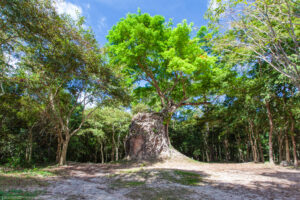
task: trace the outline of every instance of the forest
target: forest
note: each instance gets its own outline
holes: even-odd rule
[[[300,152],[300,106],[299,19],[300,5],[298,0],[216,0],[208,9],[203,17],[207,20],[207,24],[199,27],[183,19],[181,23],[177,24],[161,15],[151,15],[138,8],[135,13],[129,13],[118,21],[106,34],[106,44],[99,44],[92,28],[87,26],[85,17],[78,15],[76,19],[67,14],[58,13],[52,0],[1,0],[0,5],[0,164],[0,169],[30,169],[45,165],[64,166],[74,163],[98,163],[103,166],[130,160],[145,160],[181,154],[201,163],[261,163],[270,166],[282,165],[297,168],[299,164]]]

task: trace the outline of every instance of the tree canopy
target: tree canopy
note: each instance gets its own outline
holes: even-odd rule
[[[128,154],[126,146],[131,135],[142,142],[147,137],[135,137],[139,134],[129,134],[130,130],[146,124],[140,133],[147,131],[155,136],[165,134],[168,138],[168,147],[172,144],[174,148],[188,156],[201,161],[265,162],[278,163],[284,160],[298,166],[300,137],[299,64],[299,6],[297,1],[276,0],[215,0],[207,12],[208,25],[199,28],[184,20],[176,25],[159,15],[152,16],[139,10],[135,13],[129,13],[112,27],[107,36],[107,44],[100,46],[92,29],[87,27],[84,19],[80,14],[76,20],[65,14],[58,14],[51,0],[2,0],[0,5],[0,164],[11,166],[33,166],[40,163],[57,163],[64,166],[68,160],[83,162],[107,162],[116,161]],[[142,113],[158,126],[152,127],[140,117],[136,123],[131,120]],[[158,143],[159,137],[152,137],[156,139],[154,145]],[[132,146],[143,147],[139,144]]]
[[[126,18],[122,19],[112,28],[107,37],[108,41],[108,49],[111,63],[121,70],[123,75],[126,77],[128,85],[135,83],[138,85],[135,89],[135,93],[139,97],[155,94],[160,101],[162,109],[168,112],[172,113],[179,107],[187,105],[199,105],[208,103],[212,95],[219,93],[217,89],[220,80],[219,76],[226,71],[216,65],[217,58],[210,55],[201,48],[201,44],[198,37],[191,37],[193,26],[185,21],[174,27],[171,21],[166,22],[163,16],[151,16],[148,14],[142,14],[139,10],[139,14],[128,14]]]

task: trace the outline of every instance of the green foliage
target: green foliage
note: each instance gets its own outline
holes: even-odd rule
[[[299,61],[299,50],[297,41],[299,36],[299,19],[297,15],[299,8],[297,1],[276,0],[247,0],[243,1],[239,0],[224,1],[213,1],[217,6],[211,7],[207,12],[207,17],[209,18],[211,27],[220,33],[215,39],[214,44],[214,49],[225,55],[231,54],[229,60],[237,60],[243,63],[247,58],[254,58],[265,62],[274,69],[290,80],[299,90],[300,86]]]
[[[22,199],[26,200],[33,199],[37,196],[43,193],[43,191],[36,191],[32,192],[30,191],[16,190],[9,190],[7,191],[0,191],[0,197],[3,199],[7,200]]]
[[[84,28],[84,18],[79,16],[77,21],[68,16],[57,14],[50,1],[26,0],[5,0],[0,2],[0,153],[0,163],[12,167],[29,167],[39,163],[55,162],[60,149],[59,144],[70,138],[68,160],[84,162],[110,162],[121,158],[125,155],[124,143],[126,139],[132,115],[141,112],[162,112],[165,118],[164,123],[169,125],[172,144],[175,148],[196,160],[209,161],[230,161],[241,162],[254,160],[254,153],[258,153],[261,161],[266,157],[272,141],[276,160],[285,159],[282,141],[286,134],[289,141],[288,152],[299,156],[299,121],[300,117],[299,86],[299,50],[298,46],[299,20],[296,15],[299,9],[296,1],[268,1],[264,0],[250,1],[233,0],[229,1],[216,0],[219,6],[214,10],[208,10],[207,16],[211,23],[209,27],[203,26],[194,34],[194,26],[184,21],[176,26],[162,16],[151,16],[145,13],[129,14],[118,22],[110,31],[107,37],[108,43],[105,48],[100,48],[92,30]],[[193,185],[197,178],[193,175],[174,171],[173,178],[186,184]],[[38,169],[32,169],[23,173],[27,176],[51,176],[51,173]],[[269,104],[274,127],[272,139],[268,141],[270,127],[265,103]],[[231,19],[226,18],[228,9],[232,11]],[[226,22],[230,22],[230,27],[222,27]],[[130,187],[138,183],[123,183]],[[193,109],[189,106],[200,106]],[[160,132],[154,129],[154,133]]]
[[[149,112],[150,110],[149,106],[145,105],[147,104],[141,103],[137,103],[135,106],[134,104],[131,110],[131,112],[133,115],[138,113]]]
[[[18,118],[27,123],[25,127],[28,134],[28,144],[26,148],[26,159],[30,164],[32,155],[32,149],[34,145],[32,142],[32,129],[47,123],[51,128],[52,135],[63,140],[58,142],[69,142],[69,138],[77,133],[90,115],[92,111],[86,112],[86,106],[92,104],[96,105],[100,103],[111,101],[112,96],[115,100],[126,99],[126,95],[120,82],[121,78],[117,78],[111,69],[105,63],[103,53],[95,39],[94,33],[89,29],[84,28],[84,20],[81,16],[77,21],[66,15],[60,15],[56,13],[51,1],[38,1],[34,0],[26,1],[16,1],[14,0],[1,2],[1,32],[0,34],[3,45],[1,45],[1,69],[4,68],[3,76],[1,75],[0,83],[6,97],[12,95],[12,91],[9,90],[8,86],[17,88],[21,91],[16,95],[20,98],[19,103],[21,107],[17,114]],[[19,61],[12,67],[8,61],[6,61],[11,57]],[[65,153],[58,155],[61,164],[65,164]],[[20,162],[12,156],[11,162],[15,163]],[[8,84],[3,84],[3,80],[8,80]],[[62,149],[61,153],[67,151]],[[21,161],[22,156],[18,155]]]
[[[122,75],[130,79],[129,85],[142,80],[148,83],[143,87],[139,87],[134,90],[139,92],[139,98],[153,96],[154,92],[161,101],[161,106],[168,109],[170,103],[178,107],[195,103],[195,96],[200,101],[205,95],[210,93],[216,85],[214,77],[222,73],[215,65],[216,58],[207,54],[201,47],[197,37],[191,38],[192,25],[184,21],[173,28],[171,22],[166,22],[164,17],[138,13],[139,14],[128,14],[126,18],[120,20],[110,31],[107,37],[110,60],[122,73]]]

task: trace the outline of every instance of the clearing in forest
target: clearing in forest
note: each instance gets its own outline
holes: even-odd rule
[[[71,163],[67,166],[58,167],[54,166],[40,169],[17,172],[5,171],[2,169],[0,176],[0,197],[11,196],[7,199],[15,199],[12,197],[25,197],[24,199],[75,199],[116,199],[120,200],[125,199],[214,199],[297,199],[300,195],[300,171],[295,169],[273,166],[266,164],[244,163],[236,164],[214,163],[201,163],[182,157],[162,161],[144,162],[135,163],[131,162],[110,163],[112,164]]]

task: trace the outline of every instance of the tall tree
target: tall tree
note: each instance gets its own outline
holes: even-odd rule
[[[139,14],[128,14],[126,18],[120,20],[110,31],[107,37],[111,62],[117,66],[128,80],[128,85],[139,82],[139,86],[134,90],[142,96],[156,94],[155,98],[159,99],[161,107],[160,112],[163,118],[165,131],[161,131],[166,135],[169,145],[168,132],[168,128],[171,117],[176,110],[183,106],[194,106],[208,104],[213,90],[220,78],[214,78],[225,72],[215,65],[216,58],[210,56],[202,49],[197,37],[191,38],[192,26],[185,21],[173,28],[171,22],[166,22],[162,16],[151,16],[148,14],[142,14],[139,10]]]
[[[87,114],[86,109],[88,104],[95,103],[108,99],[119,94],[119,90],[118,83],[120,79],[115,78],[111,70],[105,65],[101,50],[91,30],[83,28],[84,19],[82,17],[77,20],[74,20],[67,16],[57,14],[50,1],[41,1],[32,0],[28,1],[9,1],[1,4],[3,13],[2,15],[9,32],[16,34],[16,42],[18,42],[18,48],[14,49],[13,53],[18,53],[20,62],[14,70],[18,72],[15,78],[17,84],[23,83],[27,89],[29,97],[43,105],[41,108],[50,121],[52,121],[55,127],[58,140],[58,161],[60,165],[66,164],[66,158],[68,145],[71,137],[79,131],[86,120],[91,115],[92,109]],[[72,122],[71,119],[80,110],[80,121],[76,123]],[[23,28],[27,31],[22,32]]]

